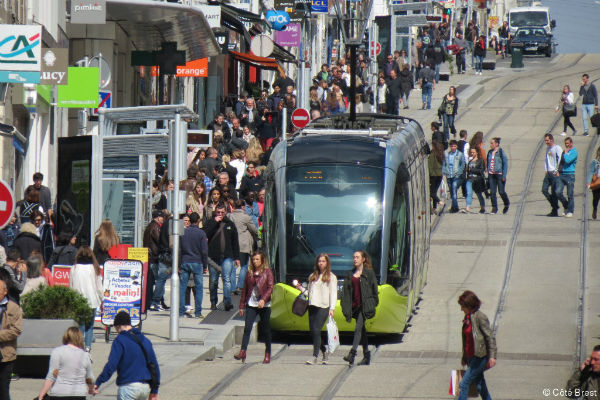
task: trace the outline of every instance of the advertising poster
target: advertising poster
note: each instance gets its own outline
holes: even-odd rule
[[[146,312],[146,307],[147,309],[146,298],[147,282],[149,263],[149,248],[137,248],[129,247],[127,250],[127,259],[132,260],[137,260],[142,262],[142,274],[143,278],[142,287],[142,298],[141,309],[142,313]]]
[[[114,318],[117,313],[123,310],[129,312],[133,326],[140,325],[140,313],[142,294],[142,262],[135,260],[116,260],[110,259],[105,261],[103,272],[103,283],[104,295],[103,300],[104,304],[102,316],[102,323],[109,326],[113,324]]]
[[[299,47],[301,42],[301,25],[298,23],[289,23],[285,31],[275,31],[274,35],[274,39],[277,44],[281,46]]]

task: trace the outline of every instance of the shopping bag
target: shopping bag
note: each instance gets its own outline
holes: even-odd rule
[[[330,353],[333,353],[340,345],[338,328],[336,323],[334,319],[330,316],[327,324],[328,340],[328,349]]]
[[[462,378],[467,371],[463,369],[459,370],[451,369],[451,375],[449,389],[448,394],[452,396],[458,396],[460,393],[459,385]],[[475,398],[479,397],[476,384],[474,382],[470,384],[468,396],[470,398]]]

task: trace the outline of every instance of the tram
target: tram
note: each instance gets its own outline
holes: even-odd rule
[[[319,118],[291,138],[278,144],[274,149],[264,175],[266,183],[265,204],[263,219],[263,248],[275,274],[276,283],[272,297],[271,327],[278,331],[308,331],[308,313],[301,318],[291,312],[292,304],[299,291],[291,284],[295,278],[304,283],[314,268],[316,256],[321,252],[330,255],[332,272],[338,277],[338,295],[345,275],[353,268],[353,251],[365,250],[369,255],[379,283],[379,302],[375,317],[366,322],[367,332],[381,334],[402,333],[426,282],[429,253],[430,217],[427,159],[429,148],[420,125],[413,119],[379,114],[357,114],[355,122],[350,122],[347,115]],[[339,331],[353,331],[355,322],[347,323],[342,314],[338,296],[335,317]]]

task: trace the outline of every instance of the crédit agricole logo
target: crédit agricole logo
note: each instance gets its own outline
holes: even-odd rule
[[[41,59],[41,27],[30,25],[0,25],[0,70],[30,71],[39,71]]]

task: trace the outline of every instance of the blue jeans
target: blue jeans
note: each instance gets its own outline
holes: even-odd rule
[[[475,66],[476,72],[482,72],[483,58],[482,56],[475,56],[476,62],[475,61]]]
[[[431,101],[432,97],[433,85],[431,82],[427,82],[422,85],[422,101],[425,105],[426,104],[427,109],[431,109]]]
[[[551,173],[546,173],[543,181],[542,192],[551,205],[553,213],[557,211],[559,207],[557,193],[557,183],[559,179]]]
[[[220,274],[222,276],[223,286],[223,291],[224,303],[227,305],[231,304],[231,294],[232,282],[235,283],[235,272],[234,260],[231,258],[225,258],[221,264],[222,272],[217,271],[214,267],[209,267],[209,285],[211,305],[216,305],[218,302],[217,289],[218,291],[218,280]]]
[[[492,399],[487,388],[484,376],[484,371],[488,361],[487,357],[474,357],[467,359],[467,370],[459,385],[460,392],[458,400],[467,400],[468,398],[469,387],[473,381],[476,383],[478,392],[483,400],[490,400]]]
[[[161,304],[161,299],[163,298],[165,289],[165,284],[168,277],[167,271],[168,267],[164,264],[160,262],[156,263],[151,263],[150,267],[155,279],[155,285],[153,293],[151,302],[151,306],[157,306]]]
[[[435,67],[435,79],[436,83],[439,83],[440,72],[440,68],[441,64],[437,64],[436,62]]]
[[[443,125],[443,132],[447,141],[449,141],[449,135],[450,131],[453,135],[456,135],[456,129],[454,124],[455,116],[456,115],[449,115],[445,113],[443,115],[442,113]]]
[[[583,104],[581,105],[582,111],[582,116],[584,131],[584,133],[588,133],[589,126],[588,125],[588,121],[591,116],[594,115],[594,104]]]
[[[561,202],[567,213],[574,213],[574,194],[575,174],[561,174],[556,180],[556,193],[557,199]],[[567,193],[568,201],[563,194],[564,186],[568,187],[567,188]]]
[[[505,183],[502,175],[494,174],[489,174],[488,177],[491,204],[493,209],[497,209],[497,200],[496,193],[497,191],[503,201],[505,207],[510,205],[508,197],[505,191]]]
[[[186,313],[185,304],[185,295],[187,288],[187,284],[192,273],[195,285],[195,315],[200,317],[202,308],[203,288],[203,265],[200,263],[183,263],[180,267],[180,282],[179,315],[182,316]]]
[[[458,210],[457,192],[458,188],[462,185],[462,179],[461,175],[456,177],[452,178],[447,177],[447,182],[450,189],[450,191],[452,202],[452,209],[457,210]]]
[[[237,290],[238,289],[243,289],[249,263],[250,255],[251,254],[245,253],[240,253],[240,263],[241,265],[239,275],[237,281],[237,285],[232,285],[235,286]]]
[[[84,324],[79,326],[80,331],[84,334],[84,346],[87,348],[91,348],[92,343],[93,339],[93,333],[95,318],[96,309],[94,309],[94,316],[90,319],[92,320],[88,321]]]
[[[118,387],[118,391],[117,400],[147,400],[149,396],[151,390],[148,383],[134,382],[128,384],[122,385]]]
[[[471,66],[473,66],[474,62],[474,43],[471,41],[467,41],[467,48],[471,55]]]
[[[472,181],[468,180],[466,182],[467,193],[466,198],[466,207],[470,207],[472,203],[473,193]],[[485,201],[483,196],[481,192],[476,192],[476,195],[479,201],[480,207],[480,208],[484,209],[485,207]]]

